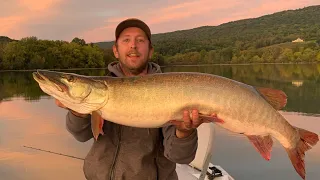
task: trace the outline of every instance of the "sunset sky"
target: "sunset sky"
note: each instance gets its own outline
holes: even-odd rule
[[[139,18],[145,21],[150,27],[153,34],[168,32],[208,25],[213,26],[232,21],[248,18],[253,18],[280,11],[301,8],[314,5],[320,5],[320,0],[178,0],[172,1],[154,0],[152,3],[148,0],[125,1],[121,0],[116,1],[100,0],[87,1],[81,0],[2,0],[0,8],[0,36],[7,36],[14,39],[19,39],[29,36],[35,36],[40,39],[59,40],[71,41],[75,37],[83,38],[87,42],[110,41],[114,40],[114,30],[117,24],[126,18],[133,17]]]

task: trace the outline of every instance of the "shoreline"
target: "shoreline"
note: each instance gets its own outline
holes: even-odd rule
[[[299,65],[316,64],[320,64],[320,62],[303,62],[299,63],[237,63],[233,64],[231,63],[213,64],[183,64],[179,65],[179,64],[167,65],[163,65],[159,66],[162,68],[171,67],[176,67],[181,66],[186,67],[190,67],[195,66],[193,67],[200,66],[239,66],[258,65]],[[107,67],[103,68],[70,68],[60,69],[62,68],[54,69],[52,68],[48,69],[44,69],[47,70],[84,70],[88,70],[93,69],[91,70],[100,69],[107,69]],[[0,70],[0,72],[25,72],[36,71],[39,69],[24,69],[26,70],[21,69],[19,70]]]

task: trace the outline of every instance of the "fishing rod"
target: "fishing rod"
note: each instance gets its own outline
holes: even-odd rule
[[[23,145],[23,147],[31,149],[40,151],[49,153],[58,155],[67,157],[81,160],[84,160],[84,158],[82,158],[70,155],[59,153],[47,150],[42,149],[29,146],[27,146]]]

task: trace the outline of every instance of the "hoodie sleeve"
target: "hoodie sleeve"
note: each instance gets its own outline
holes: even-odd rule
[[[90,122],[91,115],[88,115],[88,116],[84,118],[76,116],[72,113],[69,110],[66,116],[66,127],[69,132],[75,137],[75,139],[81,142],[85,142],[94,137],[93,136],[91,129],[91,120]]]
[[[175,126],[171,125],[162,128],[164,139],[164,153],[165,157],[172,161],[176,163],[183,164],[188,164],[192,162],[194,160],[196,153],[198,145],[198,142],[197,129],[190,135],[188,137],[184,138],[178,138],[176,135],[176,130]]]

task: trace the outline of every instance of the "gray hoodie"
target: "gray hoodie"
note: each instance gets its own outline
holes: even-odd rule
[[[106,121],[103,127],[104,135],[100,135],[98,139],[92,146],[84,161],[83,169],[85,177],[89,180],[177,180],[178,178],[175,170],[176,163],[183,164],[188,164],[194,159],[197,148],[197,131],[185,138],[177,138],[175,134],[175,127],[171,125],[161,128],[137,128],[125,126]],[[68,112],[66,118],[66,125],[67,129],[78,141],[83,142],[90,140],[93,136],[90,124],[90,115],[86,118],[80,118]],[[108,65],[109,75],[113,76],[124,77],[118,62],[113,62]],[[148,74],[157,73],[161,73],[160,65],[150,62],[148,64]]]

